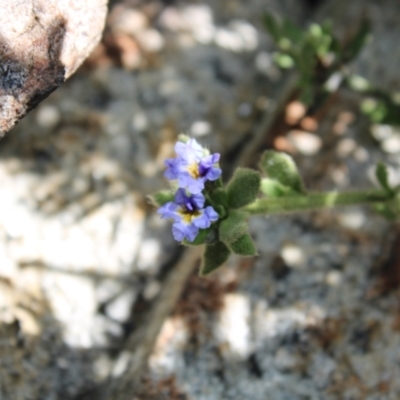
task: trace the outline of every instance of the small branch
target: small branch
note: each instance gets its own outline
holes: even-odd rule
[[[264,140],[270,136],[271,130],[276,120],[283,110],[291,96],[292,96],[298,86],[299,75],[297,71],[290,71],[290,73],[285,77],[276,100],[276,106],[271,109],[267,109],[259,125],[257,126],[251,139],[244,148],[235,164],[238,166],[250,166],[253,162],[257,152],[261,146]]]
[[[165,320],[172,311],[183,289],[185,283],[192,272],[197,265],[203,250],[202,246],[191,247],[186,248],[177,264],[171,271],[164,283],[160,294],[147,317],[147,323],[145,323],[136,331],[128,339],[119,360],[126,367],[121,375],[113,379],[110,389],[103,393],[104,399],[123,400],[131,400],[139,388],[142,376],[147,367],[148,359],[152,351],[158,335]],[[114,368],[114,375],[118,375],[115,370]],[[118,369],[118,360],[116,366]]]

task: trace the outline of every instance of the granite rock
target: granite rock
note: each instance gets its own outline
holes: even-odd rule
[[[99,41],[103,28],[107,9],[105,0],[91,0],[83,2],[76,0],[64,0],[60,1],[52,0],[25,0],[16,2],[2,2],[0,8],[0,135],[3,135],[27,113],[64,82],[78,67]]]

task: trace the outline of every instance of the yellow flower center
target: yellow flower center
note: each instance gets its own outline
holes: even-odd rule
[[[199,169],[197,163],[191,163],[187,168],[187,170],[192,178],[197,179],[200,177]]]
[[[192,211],[192,212],[187,210],[183,208],[182,208],[178,211],[182,216],[182,218],[185,223],[189,223],[193,220],[192,219],[200,215],[202,213],[198,210]]]

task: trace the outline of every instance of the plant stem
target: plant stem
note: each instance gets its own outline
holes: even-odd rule
[[[311,210],[325,208],[331,208],[337,206],[341,206],[365,204],[377,203],[389,200],[392,196],[383,190],[370,190],[366,191],[338,192],[311,192],[306,195],[262,198],[247,206],[243,210],[254,215],[260,214],[265,215],[299,211],[306,210]]]

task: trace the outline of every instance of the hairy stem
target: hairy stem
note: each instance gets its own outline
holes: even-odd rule
[[[328,192],[324,193],[312,192],[302,196],[271,197],[259,199],[244,208],[244,211],[254,215],[261,214],[265,215],[300,211],[305,210],[312,210],[324,208],[330,208],[338,206],[356,205],[363,204],[368,204],[385,201],[390,199],[391,195],[382,190],[370,190],[366,191],[338,192]]]

